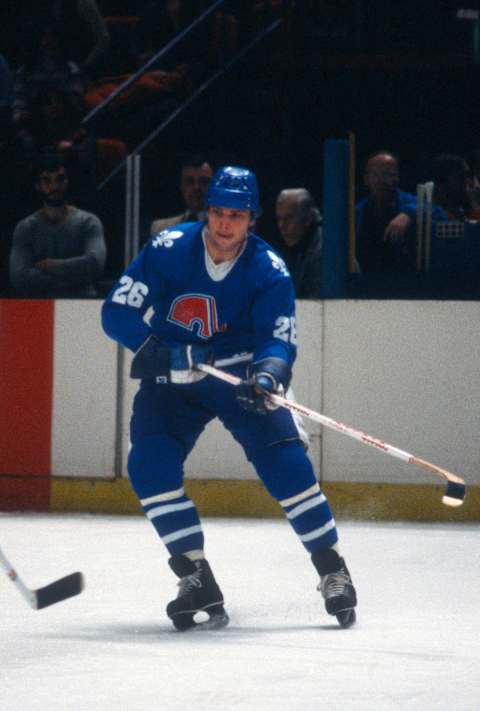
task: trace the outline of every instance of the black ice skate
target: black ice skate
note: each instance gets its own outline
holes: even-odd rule
[[[224,609],[222,592],[216,582],[208,562],[204,559],[193,561],[180,553],[169,559],[169,564],[174,573],[180,578],[178,597],[167,605],[166,611],[176,628],[182,631],[193,628],[216,629],[226,626],[230,620]],[[207,612],[209,619],[203,622],[195,622],[194,617],[197,612]]]
[[[344,560],[332,548],[318,551],[312,554],[312,561],[319,574],[321,579],[317,589],[320,590],[325,601],[326,610],[328,614],[336,616],[340,626],[347,628],[354,624],[356,620],[356,614],[354,608],[357,603],[356,592],[351,579],[350,574]]]

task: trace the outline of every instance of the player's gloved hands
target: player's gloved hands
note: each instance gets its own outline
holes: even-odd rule
[[[152,333],[134,355],[132,362],[130,376],[135,379],[144,379],[153,380],[158,383],[179,383],[184,384],[196,382],[207,375],[194,369],[198,363],[213,363],[213,353],[209,346],[201,344],[181,345],[170,347],[163,346]]]
[[[274,404],[267,396],[271,394],[283,395],[289,385],[291,377],[291,369],[285,361],[279,358],[272,357],[261,360],[250,365],[247,370],[248,377],[236,387],[236,396],[240,407],[245,410],[259,414],[266,414],[272,410],[277,409],[278,405]]]

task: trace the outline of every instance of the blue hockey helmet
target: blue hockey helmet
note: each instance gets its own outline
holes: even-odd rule
[[[206,197],[206,206],[214,206],[244,210],[250,210],[254,214],[258,213],[259,207],[259,193],[255,174],[246,168],[230,166],[226,166],[217,170],[210,182]]]

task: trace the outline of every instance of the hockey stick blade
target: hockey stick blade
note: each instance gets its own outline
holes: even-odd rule
[[[456,482],[449,480],[447,486],[445,493],[441,501],[446,505],[454,507],[457,507],[463,504],[466,492],[466,488],[464,484]]]
[[[73,573],[43,587],[33,590],[27,586],[0,548],[0,567],[4,569],[8,577],[13,583],[24,598],[33,609],[42,609],[51,605],[79,594],[84,589],[84,579],[83,574],[79,572]]]
[[[75,572],[34,591],[35,601],[36,602],[35,609],[42,609],[77,595],[81,593],[85,586],[83,573]]]

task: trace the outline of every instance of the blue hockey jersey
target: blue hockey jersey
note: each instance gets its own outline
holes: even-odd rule
[[[217,273],[208,256],[202,235],[205,222],[179,224],[156,235],[150,240],[113,287],[102,308],[102,322],[106,334],[135,352],[152,332],[166,347],[181,344],[208,343],[213,350],[216,362],[252,356],[255,361],[269,356],[283,358],[291,367],[296,354],[295,305],[293,283],[283,260],[258,236],[250,233],[243,250],[230,267]],[[149,310],[149,319],[144,318]]]

